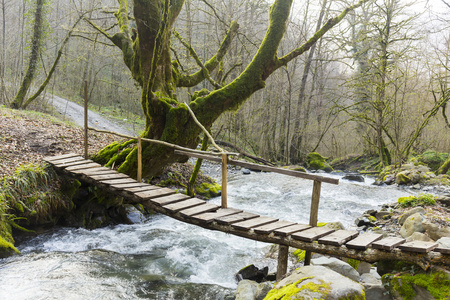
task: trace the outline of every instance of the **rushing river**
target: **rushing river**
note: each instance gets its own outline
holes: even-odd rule
[[[271,272],[276,270],[276,262],[265,257],[268,244],[253,241],[219,232],[210,231],[163,216],[158,215],[145,219],[136,215],[134,225],[119,225],[90,231],[83,229],[59,228],[16,245],[23,254],[0,260],[0,299],[18,300],[23,299],[178,299],[232,299],[237,285],[234,275],[239,269],[252,263],[259,267],[268,265]],[[264,215],[302,223],[308,223],[312,181],[271,173],[253,173],[249,175],[229,174],[228,185],[228,206]],[[341,180],[339,186],[323,183],[319,213],[319,222],[341,221],[346,227],[351,227],[355,218],[367,209],[379,209],[381,204],[397,201],[398,197],[408,195],[410,191],[391,187],[378,187],[370,185],[371,179],[366,179],[367,183],[355,183]],[[220,198],[211,200],[219,205]]]

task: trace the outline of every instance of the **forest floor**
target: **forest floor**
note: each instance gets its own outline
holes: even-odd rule
[[[19,166],[31,163],[36,163],[42,160],[43,157],[69,153],[77,153],[81,155],[84,153],[84,134],[83,129],[75,124],[57,117],[48,114],[33,111],[15,110],[0,106],[0,178],[13,175],[15,171]],[[164,173],[159,177],[152,180],[151,184],[157,184],[170,178],[169,174],[179,174],[178,178],[181,183],[186,185],[193,168],[193,164],[188,163],[184,164],[174,164],[168,167]],[[111,143],[118,140],[117,136],[110,134],[89,131],[89,155],[93,155]],[[200,174],[196,183],[209,182],[213,181],[208,177]]]

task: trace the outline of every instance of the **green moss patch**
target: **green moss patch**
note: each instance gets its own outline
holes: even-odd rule
[[[307,155],[307,163],[309,167],[310,168],[316,170],[323,170],[327,172],[329,172],[333,171],[333,168],[326,162],[326,158],[325,158],[318,153],[316,152],[312,152]]]
[[[331,291],[330,283],[325,283],[322,281],[319,285],[311,281],[307,281],[314,277],[307,277],[300,279],[296,282],[285,286],[279,289],[272,289],[266,296],[263,300],[280,300],[284,299],[287,300],[304,299],[299,296],[297,298],[297,294],[304,290],[308,290],[321,296],[320,299],[324,299]]]
[[[413,196],[401,197],[398,199],[398,203],[403,207],[427,206],[436,204],[436,198],[434,195],[426,193],[422,193],[417,196]]]
[[[413,274],[409,273],[399,274],[385,274],[382,278],[385,287],[392,292],[396,292],[406,300],[414,299],[416,292],[413,286],[418,286],[425,289],[436,299],[450,299],[450,279],[448,274],[444,272],[432,272],[430,273],[425,273]]]

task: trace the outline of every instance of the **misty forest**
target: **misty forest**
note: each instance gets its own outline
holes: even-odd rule
[[[84,86],[87,81],[90,108],[129,121],[139,128],[142,136],[193,148],[199,144],[203,135],[185,107],[190,106],[201,123],[209,129],[214,139],[230,144],[241,151],[260,157],[279,165],[301,164],[312,151],[329,158],[362,155],[375,158],[378,166],[402,163],[411,155],[430,150],[448,152],[450,138],[446,107],[448,99],[449,19],[450,6],[446,0],[420,1],[387,0],[371,1],[328,0],[316,1],[303,0],[187,1],[147,1],[1,0],[1,57],[0,74],[1,86],[0,103],[13,108],[28,109],[45,109],[48,93],[81,103],[84,95]],[[147,145],[144,150],[144,175],[150,176],[157,174],[168,164],[183,159],[157,145]],[[136,152],[126,142],[119,162],[121,171],[127,173],[135,172]],[[112,159],[106,150],[102,160]]]

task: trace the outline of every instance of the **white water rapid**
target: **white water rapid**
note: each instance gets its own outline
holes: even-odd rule
[[[60,228],[18,244],[21,255],[0,260],[0,299],[10,300],[33,299],[188,299],[232,299],[237,284],[233,276],[239,269],[252,263],[259,267],[268,265],[271,271],[275,271],[276,262],[263,257],[269,245],[182,223],[166,216],[156,215],[132,225],[119,225],[90,231],[84,229]],[[312,190],[312,181],[271,173],[252,173],[248,175],[231,173],[228,180],[228,206],[264,215],[302,223],[308,223],[310,202]],[[395,202],[398,197],[408,195],[410,191],[391,187],[378,187],[370,185],[371,179],[366,179],[367,183],[355,183],[341,180],[339,185],[322,184],[321,198],[319,213],[319,222],[341,221],[347,228],[353,226],[354,219],[367,209],[379,209],[381,204]],[[212,202],[220,203],[219,197]]]

